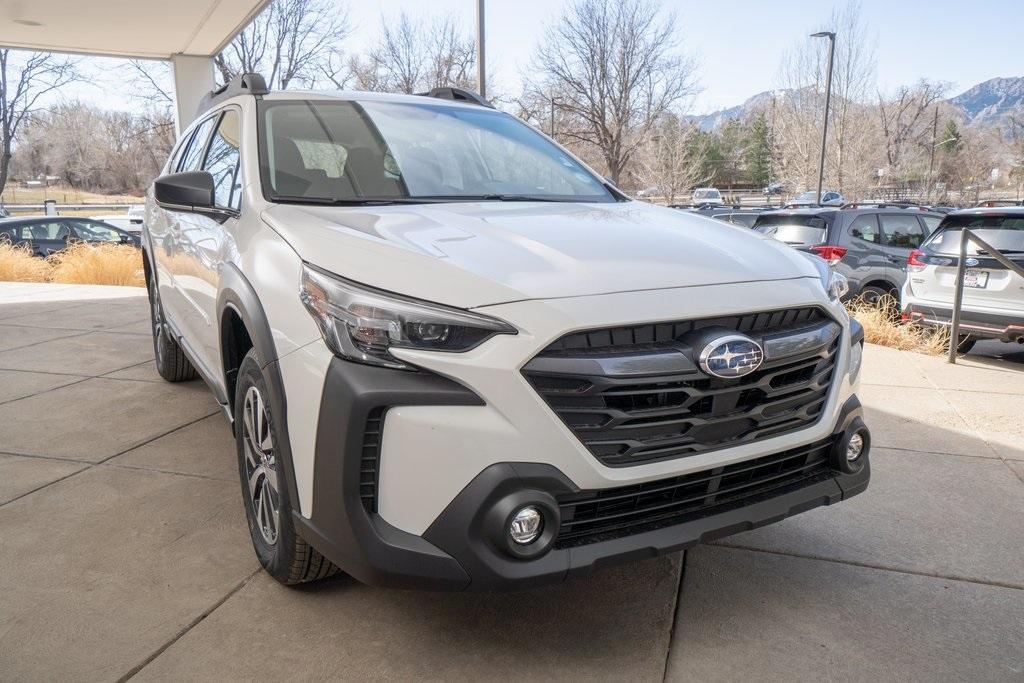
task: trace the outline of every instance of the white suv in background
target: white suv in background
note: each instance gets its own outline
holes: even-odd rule
[[[902,291],[901,302],[904,317],[929,326],[947,327],[951,324],[962,229],[967,228],[1009,260],[1024,267],[1024,207],[970,209],[948,214],[921,247],[910,254],[907,266],[907,278]],[[1024,278],[1001,264],[973,243],[968,242],[958,349],[965,354],[978,339],[997,339],[1007,342],[1024,343]]]
[[[863,336],[839,302],[845,283],[823,262],[747,230],[631,200],[546,137],[466,90],[438,89],[425,96],[348,93],[267,92],[261,77],[247,73],[213,96],[179,142],[149,197],[144,244],[158,372],[171,382],[202,376],[233,424],[243,499],[255,552],[266,571],[285,584],[299,583],[342,570],[369,584],[455,590],[494,590],[565,580],[602,565],[672,551],[851,497],[867,487],[869,437],[856,396]]]

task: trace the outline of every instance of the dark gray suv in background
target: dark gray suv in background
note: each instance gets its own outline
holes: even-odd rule
[[[872,205],[847,205],[841,208],[816,207],[765,212],[756,218],[753,229],[801,250],[816,253],[830,263],[836,271],[846,276],[849,282],[849,298],[860,297],[871,304],[888,294],[898,301],[900,290],[905,282],[908,257],[938,225],[943,216],[917,206],[876,204]]]

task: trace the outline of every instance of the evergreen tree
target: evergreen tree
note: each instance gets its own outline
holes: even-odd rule
[[[744,159],[746,181],[755,185],[765,186],[771,182],[772,178],[771,149],[770,131],[764,112],[759,112],[752,121],[747,138]]]

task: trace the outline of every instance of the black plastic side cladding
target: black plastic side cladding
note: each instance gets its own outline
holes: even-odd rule
[[[375,408],[422,405],[459,406],[484,406],[484,401],[473,392],[451,380],[428,372],[408,372],[364,365],[335,358],[330,363],[325,380],[319,414],[315,448],[313,510],[310,520],[294,514],[295,522],[303,536],[335,564],[360,581],[374,585],[459,590],[469,584],[469,577],[457,561],[423,538],[397,529],[365,509],[360,496],[360,471],[364,430],[369,413]]]

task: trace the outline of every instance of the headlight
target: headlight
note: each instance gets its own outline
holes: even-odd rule
[[[516,334],[515,328],[499,320],[466,311],[403,297],[370,288],[337,277],[304,263],[300,299],[316,321],[327,345],[336,355],[354,361],[391,368],[412,369],[393,355],[388,351],[393,347],[452,352],[463,352],[475,347],[495,334]]]
[[[804,252],[799,252],[812,262],[818,271],[822,286],[831,300],[839,300],[849,292],[849,286],[847,278],[843,275],[833,270],[825,260],[817,255]]]

